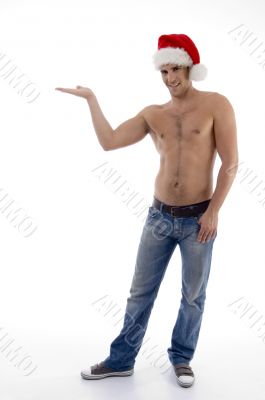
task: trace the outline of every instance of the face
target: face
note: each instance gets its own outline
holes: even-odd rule
[[[189,67],[185,67],[175,64],[166,64],[162,66],[161,66],[160,70],[162,77],[163,81],[168,88],[172,96],[179,97],[191,86],[191,80],[189,80]]]

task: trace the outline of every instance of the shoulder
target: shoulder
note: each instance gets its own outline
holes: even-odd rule
[[[137,117],[142,117],[142,118],[149,127],[148,123],[153,116],[154,116],[154,112],[158,111],[157,110],[161,109],[162,106],[161,105],[153,104],[151,105],[145,106],[143,109],[138,112]]]
[[[207,100],[207,104],[210,110],[211,110],[211,114],[213,115],[214,119],[220,117],[220,118],[227,115],[231,115],[234,114],[234,110],[230,100],[229,101],[228,97],[220,93],[216,92],[206,92],[204,93],[208,93]]]
[[[161,108],[162,107],[161,105],[153,104],[151,105],[145,106],[138,114],[138,115],[147,116],[154,111],[155,111]]]
[[[224,95],[220,93],[216,92],[207,92],[211,94],[210,98],[213,103],[213,104],[215,107],[219,106],[226,107],[228,106],[232,107],[232,105],[229,99]]]

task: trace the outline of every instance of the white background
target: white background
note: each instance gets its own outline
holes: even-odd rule
[[[208,70],[207,80],[192,83],[197,89],[221,92],[231,101],[236,114],[238,131],[239,161],[256,176],[256,181],[265,181],[264,146],[265,123],[264,116],[264,95],[265,71],[248,49],[240,44],[230,32],[241,24],[258,38],[257,43],[265,41],[264,18],[265,7],[261,0],[211,2],[207,1],[92,1],[78,0],[20,1],[2,0],[0,8],[0,50],[34,82],[41,94],[35,101],[28,104],[4,78],[0,76],[1,128],[0,159],[0,187],[37,223],[37,229],[28,239],[9,222],[4,213],[0,214],[1,261],[0,294],[0,326],[10,340],[14,339],[13,348],[21,346],[21,354],[28,354],[37,368],[29,377],[11,363],[4,352],[0,352],[0,396],[3,400],[112,398],[144,399],[147,395],[154,399],[190,398],[195,399],[265,399],[264,369],[265,342],[240,313],[232,312],[230,304],[242,297],[265,321],[264,278],[264,241],[265,209],[257,192],[251,192],[255,185],[241,180],[245,171],[238,175],[219,213],[218,236],[215,242],[204,316],[199,341],[192,365],[196,378],[195,386],[184,390],[177,385],[173,370],[163,375],[159,368],[139,353],[133,377],[90,381],[81,380],[80,370],[107,358],[111,341],[117,336],[122,326],[122,320],[114,326],[112,319],[94,306],[93,302],[104,296],[121,310],[122,318],[134,269],[136,253],[144,221],[135,215],[124,202],[127,193],[114,193],[113,186],[97,178],[92,170],[105,162],[144,200],[146,208],[151,204],[159,161],[159,156],[149,136],[135,145],[105,153],[97,140],[87,103],[83,99],[56,91],[55,87],[87,86],[93,90],[106,117],[113,128],[134,115],[147,105],[164,103],[171,98],[159,74],[153,67],[152,58],[160,34],[185,33],[193,39]],[[170,344],[171,333],[176,320],[180,298],[181,261],[178,247],[170,262],[150,319],[146,336],[164,352]],[[217,156],[214,174],[215,180],[221,163]]]

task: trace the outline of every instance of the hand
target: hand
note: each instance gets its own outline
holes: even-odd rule
[[[218,214],[213,212],[209,210],[205,210],[207,211],[200,217],[199,221],[198,221],[201,226],[198,236],[197,240],[203,243],[212,239],[216,236],[217,230],[218,218]]]
[[[94,96],[94,94],[92,90],[88,88],[78,85],[77,87],[76,85],[76,89],[66,88],[64,88],[58,87],[54,89],[57,90],[67,93],[71,94],[87,99],[87,100],[93,96]]]

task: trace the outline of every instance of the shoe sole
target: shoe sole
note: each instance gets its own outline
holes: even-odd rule
[[[128,370],[130,371],[124,371],[108,373],[104,374],[96,375],[88,375],[81,373],[82,378],[89,380],[94,380],[101,379],[109,377],[120,377],[129,376],[133,374],[135,372],[132,370]]]

